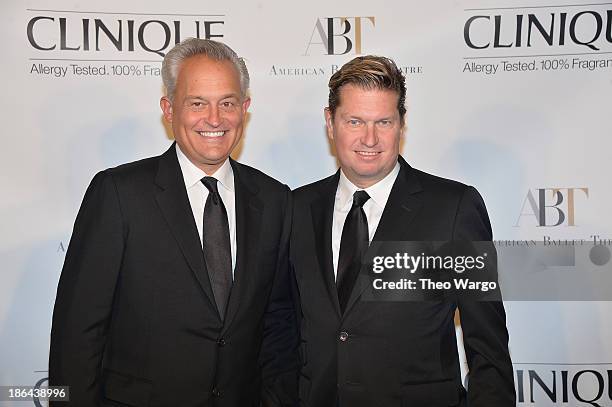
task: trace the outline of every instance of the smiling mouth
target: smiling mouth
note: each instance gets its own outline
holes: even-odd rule
[[[202,136],[204,137],[211,138],[216,138],[221,137],[227,132],[225,131],[198,131],[197,133]]]
[[[381,152],[362,151],[355,151],[358,155],[366,157],[372,157],[377,155],[381,153]]]

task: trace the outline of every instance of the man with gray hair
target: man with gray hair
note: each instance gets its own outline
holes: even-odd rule
[[[163,155],[101,171],[92,180],[78,214],[59,283],[53,317],[49,366],[49,384],[70,386],[70,406],[280,406],[294,403],[297,336],[288,269],[288,242],[291,214],[289,188],[255,169],[236,162],[229,156],[242,137],[249,102],[249,75],[243,60],[227,46],[216,41],[190,38],[175,46],[164,58],[162,72],[166,93],[159,103],[176,141]]]

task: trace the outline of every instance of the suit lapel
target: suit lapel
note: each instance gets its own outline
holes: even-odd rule
[[[423,203],[419,193],[422,189],[421,185],[416,176],[414,171],[400,155],[399,157],[400,171],[394,183],[372,242],[386,242],[407,240],[413,232],[410,227],[412,222],[422,207]],[[363,292],[370,284],[369,274],[363,271],[359,275],[347,304],[345,315],[347,314]]]
[[[399,241],[404,240],[412,234],[410,224],[418,213],[423,204],[421,196],[419,194],[422,190],[421,185],[413,169],[406,162],[400,155],[399,160],[401,166],[400,171],[391,191],[380,221],[373,239],[373,241]]]
[[[314,234],[314,238],[319,265],[319,269],[321,273],[327,289],[329,297],[339,315],[341,314],[334,275],[333,268],[332,239],[332,227],[335,196],[340,172],[338,171],[335,175],[331,176],[323,185],[319,192],[319,196],[311,203],[311,211]]]
[[[227,331],[236,315],[241,301],[247,294],[251,279],[255,277],[257,261],[258,244],[260,240],[263,203],[257,195],[258,189],[255,182],[240,168],[240,164],[230,159],[234,176],[236,223],[236,243],[237,247],[236,262],[234,273],[234,280],[228,303],[227,312],[225,318],[223,332]]]
[[[210,302],[211,306],[216,310],[216,305],[210,283],[205,266],[203,253],[197,228],[193,217],[182,174],[175,151],[175,142],[160,158],[155,182],[160,188],[156,194],[156,199],[159,207],[193,274]]]

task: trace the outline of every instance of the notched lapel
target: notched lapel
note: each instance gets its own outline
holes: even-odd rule
[[[224,322],[223,332],[227,331],[236,315],[241,301],[247,293],[250,279],[255,277],[257,262],[257,256],[260,240],[261,226],[264,204],[258,196],[259,191],[254,180],[241,170],[239,164],[232,160],[230,161],[234,174],[236,225],[236,240],[237,250],[233,284],[228,303],[227,311]]]
[[[329,296],[339,316],[341,314],[334,275],[333,268],[332,237],[332,228],[334,204],[336,191],[339,180],[339,170],[324,186],[319,192],[319,196],[311,203],[311,211],[314,234],[314,242],[316,249],[319,266],[323,279],[328,291]]]
[[[167,152],[160,157],[156,183],[160,188],[156,195],[158,205],[172,233],[190,268],[213,308],[217,309],[210,283],[207,275],[201,243],[188,198],[181,170],[176,155],[174,143]]]
[[[400,171],[392,188],[374,237],[372,241],[396,241],[407,240],[411,235],[410,225],[422,208],[423,204],[421,193],[423,189],[414,170],[408,165],[404,159],[400,156],[398,160],[400,164]]]

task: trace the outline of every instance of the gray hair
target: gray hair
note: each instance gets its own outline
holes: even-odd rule
[[[166,89],[166,96],[172,100],[174,95],[178,73],[181,63],[187,58],[198,55],[203,55],[218,61],[230,61],[236,68],[239,73],[241,96],[245,97],[249,88],[250,77],[245,62],[228,46],[224,44],[213,40],[194,38],[187,38],[172,48],[165,56],[162,65],[162,77],[163,83]]]

